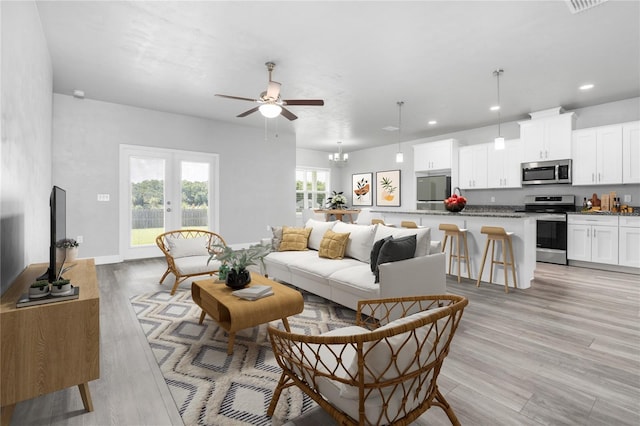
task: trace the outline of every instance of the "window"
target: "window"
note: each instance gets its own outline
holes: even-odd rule
[[[326,169],[304,168],[298,167],[296,170],[296,212],[299,213],[308,208],[323,208],[326,204],[328,194],[330,170]]]

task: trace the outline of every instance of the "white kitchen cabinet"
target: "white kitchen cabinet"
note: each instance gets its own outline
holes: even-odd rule
[[[575,118],[575,113],[566,113],[537,118],[532,118],[531,120],[519,122],[520,126],[520,138],[524,146],[523,161],[527,162],[557,160],[567,159],[571,158],[571,145],[573,126]]]
[[[418,172],[440,170],[452,169],[452,164],[457,164],[458,160],[458,147],[457,140],[453,139],[444,140],[413,145],[414,151],[414,172]]]
[[[573,185],[593,185],[616,184],[622,183],[623,155],[623,125],[617,124],[574,131],[572,139],[573,171]]]
[[[487,144],[487,188],[517,188],[521,187],[521,164],[523,160],[523,145],[520,139],[505,141],[505,149],[501,150],[495,150],[494,144]]]
[[[487,162],[488,144],[481,144],[477,145],[459,147],[459,175],[458,186],[462,189],[479,189],[487,187]]]
[[[636,183],[640,183],[640,124],[639,120],[634,122],[624,123],[622,125],[622,181],[623,184]]]
[[[619,266],[640,267],[640,217],[627,217],[621,216],[619,219],[619,247],[618,251],[619,255]]]
[[[568,215],[567,226],[567,259],[573,260],[618,265],[618,216],[604,216],[602,217],[582,215]]]

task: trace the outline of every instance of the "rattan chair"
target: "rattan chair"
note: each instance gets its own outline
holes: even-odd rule
[[[159,281],[160,285],[171,272],[175,277],[175,282],[171,291],[171,296],[175,293],[180,283],[190,277],[204,275],[211,275],[217,272],[220,265],[218,261],[207,262],[214,245],[226,245],[224,239],[216,233],[204,230],[192,229],[170,231],[156,236],[156,243],[165,256],[167,264],[167,269]],[[198,255],[190,255],[182,257],[177,257],[172,255],[168,238],[184,239],[205,237],[206,245],[202,247],[202,252]]]
[[[295,385],[308,395],[341,425],[377,425],[381,424],[408,425],[433,405],[438,406],[444,410],[452,424],[459,424],[454,412],[438,388],[437,378],[464,309],[469,302],[464,296],[448,295],[417,296],[359,301],[357,315],[357,325],[334,330],[317,336],[295,334],[269,326],[269,335],[276,360],[283,371],[266,414],[272,416],[283,389]]]

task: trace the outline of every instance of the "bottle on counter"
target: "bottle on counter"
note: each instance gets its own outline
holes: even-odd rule
[[[583,200],[582,209],[583,211],[588,209],[587,203],[587,199],[585,196]]]

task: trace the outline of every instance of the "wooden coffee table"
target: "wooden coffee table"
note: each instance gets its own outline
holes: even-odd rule
[[[236,331],[255,326],[275,320],[281,319],[286,330],[290,331],[287,317],[303,312],[304,302],[300,292],[271,280],[259,274],[251,272],[251,285],[267,285],[272,287],[274,294],[254,301],[241,299],[231,294],[232,290],[223,283],[212,279],[194,281],[191,288],[193,301],[203,309],[198,323],[202,324],[206,314],[213,318],[225,330],[229,333],[228,354],[232,354]]]

